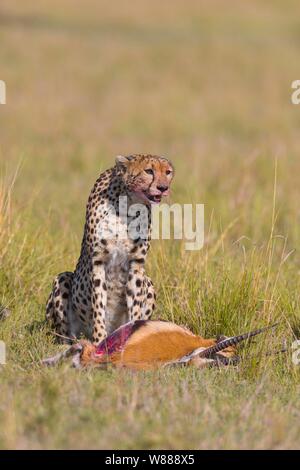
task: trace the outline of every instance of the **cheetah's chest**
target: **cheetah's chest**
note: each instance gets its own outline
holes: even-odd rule
[[[125,247],[120,246],[116,245],[117,246],[113,247],[109,255],[108,259],[106,263],[106,278],[108,283],[113,282],[114,284],[120,282],[123,286],[126,282],[126,277],[128,272],[129,266],[129,258],[128,253]]]
[[[108,293],[107,302],[106,325],[107,331],[112,331],[122,324],[128,321],[128,317],[126,301],[126,288],[129,266],[129,259],[126,247],[116,245],[111,251],[106,264],[106,277]]]

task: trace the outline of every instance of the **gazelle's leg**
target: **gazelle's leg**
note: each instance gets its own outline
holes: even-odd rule
[[[57,354],[54,356],[42,360],[42,364],[46,366],[54,366],[60,362],[70,357],[78,356],[79,354],[79,359],[81,353],[83,349],[83,345],[80,343],[78,343],[73,345],[66,350]]]

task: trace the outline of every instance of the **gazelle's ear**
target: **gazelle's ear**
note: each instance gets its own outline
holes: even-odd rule
[[[117,156],[115,161],[117,166],[126,166],[133,157],[131,156],[126,156],[121,155]]]

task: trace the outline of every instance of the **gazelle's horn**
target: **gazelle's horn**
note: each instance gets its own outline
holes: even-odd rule
[[[214,354],[223,350],[230,346],[234,346],[243,341],[253,337],[262,333],[268,330],[277,327],[278,323],[262,328],[240,335],[235,336],[221,341],[215,345],[207,348],[197,354],[198,357],[206,358],[210,358]]]

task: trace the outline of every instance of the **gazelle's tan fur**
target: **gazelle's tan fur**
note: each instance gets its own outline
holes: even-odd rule
[[[152,321],[150,320],[145,322],[130,334],[122,346],[122,347],[109,354],[98,354],[97,346],[87,341],[80,342],[81,348],[75,348],[72,346],[74,354],[80,354],[80,366],[84,367],[111,364],[117,367],[123,367],[135,370],[148,370],[178,362],[184,357],[196,350],[200,348],[204,350],[217,344],[217,339],[206,339],[193,333],[184,327],[179,326],[173,323],[157,320]],[[189,363],[194,366],[201,367],[215,361],[215,359],[193,357]],[[46,364],[51,365],[66,357],[71,354],[64,352],[62,357],[56,356],[45,361]],[[235,350],[232,346],[221,352],[226,357],[233,357]]]

